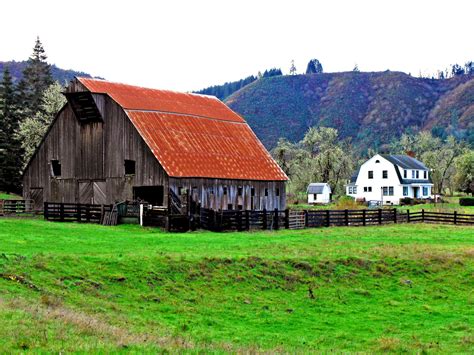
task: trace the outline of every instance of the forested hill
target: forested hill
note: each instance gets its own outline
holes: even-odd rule
[[[80,71],[62,69],[53,64],[51,67],[51,72],[54,80],[58,81],[61,84],[68,82],[76,76],[87,77],[91,77],[91,75]],[[25,67],[26,67],[27,61],[10,61],[4,62],[0,61],[0,79],[3,75],[4,66],[8,66],[14,82],[19,81],[22,77],[22,73]]]
[[[371,147],[378,147],[391,141],[405,132],[413,133],[422,130],[431,130],[434,135],[441,136],[451,134],[474,143],[474,75],[464,75],[443,80],[416,78],[400,72],[351,72],[280,76],[261,78],[244,87],[226,99],[226,103],[234,110],[244,117],[267,148],[273,148],[281,136],[295,142],[300,140],[310,126],[325,126],[337,128],[342,138],[351,137],[355,146],[361,150]]]

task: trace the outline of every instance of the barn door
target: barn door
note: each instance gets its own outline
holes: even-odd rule
[[[106,204],[106,182],[104,181],[93,181],[93,203],[96,204]]]
[[[105,195],[106,187],[106,182],[102,180],[93,181],[95,180],[91,180],[89,181],[85,181],[79,182],[79,203],[84,204],[106,204],[106,193]]]
[[[43,202],[44,204],[43,197],[43,188],[31,188],[30,191],[29,195],[29,199],[32,200],[32,206],[33,210],[37,211],[41,211],[43,208]]]
[[[79,203],[82,204],[91,204],[93,199],[93,186],[92,181],[82,181],[84,182],[79,182],[79,186],[78,190],[79,196],[78,195]]]

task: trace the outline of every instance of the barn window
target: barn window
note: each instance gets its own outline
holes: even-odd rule
[[[61,176],[61,165],[59,160],[51,160],[51,164],[52,176],[57,177]]]
[[[242,205],[238,205],[237,209],[238,207],[238,210],[242,210],[243,208],[243,206]]]
[[[125,175],[135,175],[135,161],[133,160],[125,160],[124,163],[125,171]]]
[[[183,187],[178,187],[178,195],[182,195],[183,193]]]
[[[254,197],[255,195],[255,189],[253,186],[251,189],[251,197]]]
[[[228,210],[232,210],[233,209],[233,205],[232,204],[228,204],[227,208]]]
[[[268,196],[268,188],[265,188],[264,193],[265,196]]]
[[[242,187],[238,187],[238,196],[242,196],[243,192],[243,188]]]
[[[280,189],[278,188],[276,188],[275,193],[276,196],[280,196]]]
[[[223,189],[223,195],[227,195],[227,186],[224,186]]]

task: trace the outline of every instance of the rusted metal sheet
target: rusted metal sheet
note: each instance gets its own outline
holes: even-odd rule
[[[273,181],[287,181],[287,177],[255,135],[245,120],[216,98],[207,96],[150,89],[86,78],[78,78],[81,84],[94,93],[107,94],[124,109],[131,121],[169,176],[180,178],[186,177]]]

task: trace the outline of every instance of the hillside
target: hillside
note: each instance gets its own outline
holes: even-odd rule
[[[268,148],[273,148],[280,137],[285,137],[292,141],[299,141],[310,126],[330,126],[338,129],[343,139],[349,137],[361,151],[370,147],[379,147],[406,132],[415,132],[419,130],[431,130],[438,135],[453,134],[474,143],[474,78],[467,75],[444,80],[416,78],[403,73],[386,71],[387,72],[351,72],[269,77],[260,79],[244,87],[226,99],[226,103],[237,112],[244,116],[257,135]]]
[[[56,66],[57,65],[52,65],[51,70],[53,78],[60,83],[63,84],[72,80],[75,76],[90,77],[92,75],[79,71],[62,69]],[[4,62],[0,61],[0,78],[2,78],[5,65],[7,65],[11,73],[14,82],[19,81],[22,77],[22,73],[25,67],[26,67],[27,61],[10,61]]]

